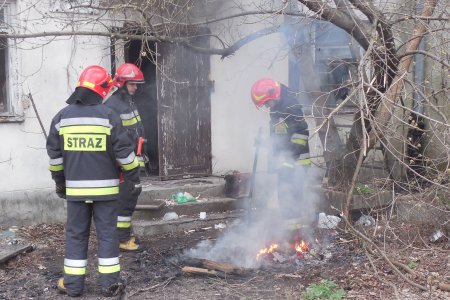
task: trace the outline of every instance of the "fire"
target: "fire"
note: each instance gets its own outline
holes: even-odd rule
[[[271,244],[269,247],[259,250],[259,253],[257,254],[256,259],[259,259],[261,255],[268,254],[273,252],[278,248],[278,244]]]
[[[308,243],[303,240],[299,241],[301,242],[296,242],[294,246],[294,248],[298,255],[302,255],[306,253],[309,249]]]

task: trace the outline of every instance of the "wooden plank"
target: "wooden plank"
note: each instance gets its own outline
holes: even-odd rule
[[[5,262],[13,258],[22,253],[24,253],[28,251],[33,249],[33,245],[24,245],[26,246],[20,245],[8,245],[5,247],[4,245],[0,250],[0,264]]]
[[[183,263],[190,266],[200,268],[204,268],[210,270],[220,271],[221,273],[230,274],[241,275],[245,273],[245,269],[239,267],[231,264],[214,261],[206,259],[202,259],[189,257],[185,257],[184,259],[183,257]]]
[[[186,266],[181,269],[183,273],[195,274],[200,275],[216,276],[219,274],[214,270],[210,270],[202,268],[193,267],[187,266]]]
[[[242,274],[244,270],[240,268],[234,265],[233,265],[226,263],[222,263],[210,260],[204,259],[202,261],[202,265],[206,268],[208,269],[217,270],[221,271],[225,273],[236,274]]]

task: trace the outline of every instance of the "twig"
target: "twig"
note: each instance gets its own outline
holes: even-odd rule
[[[171,277],[169,278],[163,282],[152,286],[147,288],[140,289],[129,294],[128,296],[129,298],[139,293],[152,290],[162,286],[164,287],[168,285],[171,281],[171,280],[175,278],[176,277]]]
[[[13,275],[8,278],[0,282],[0,284],[2,284],[8,281],[14,277],[14,275]]]

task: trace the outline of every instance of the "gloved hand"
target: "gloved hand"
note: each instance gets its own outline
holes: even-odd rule
[[[130,192],[132,196],[136,196],[140,195],[140,194],[142,191],[142,185],[139,183],[135,184],[133,184],[132,187],[131,192]]]
[[[55,189],[55,191],[59,198],[66,199],[66,188],[65,183],[57,183]]]

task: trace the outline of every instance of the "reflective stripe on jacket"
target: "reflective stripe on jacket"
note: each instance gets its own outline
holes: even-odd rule
[[[118,114],[121,120],[123,126],[132,137],[134,145],[137,146],[139,136],[140,137],[145,137],[144,128],[138,111],[135,106],[131,96],[127,94],[123,89],[118,89],[113,95],[109,97],[105,103],[105,105],[112,109],[116,113]]]

